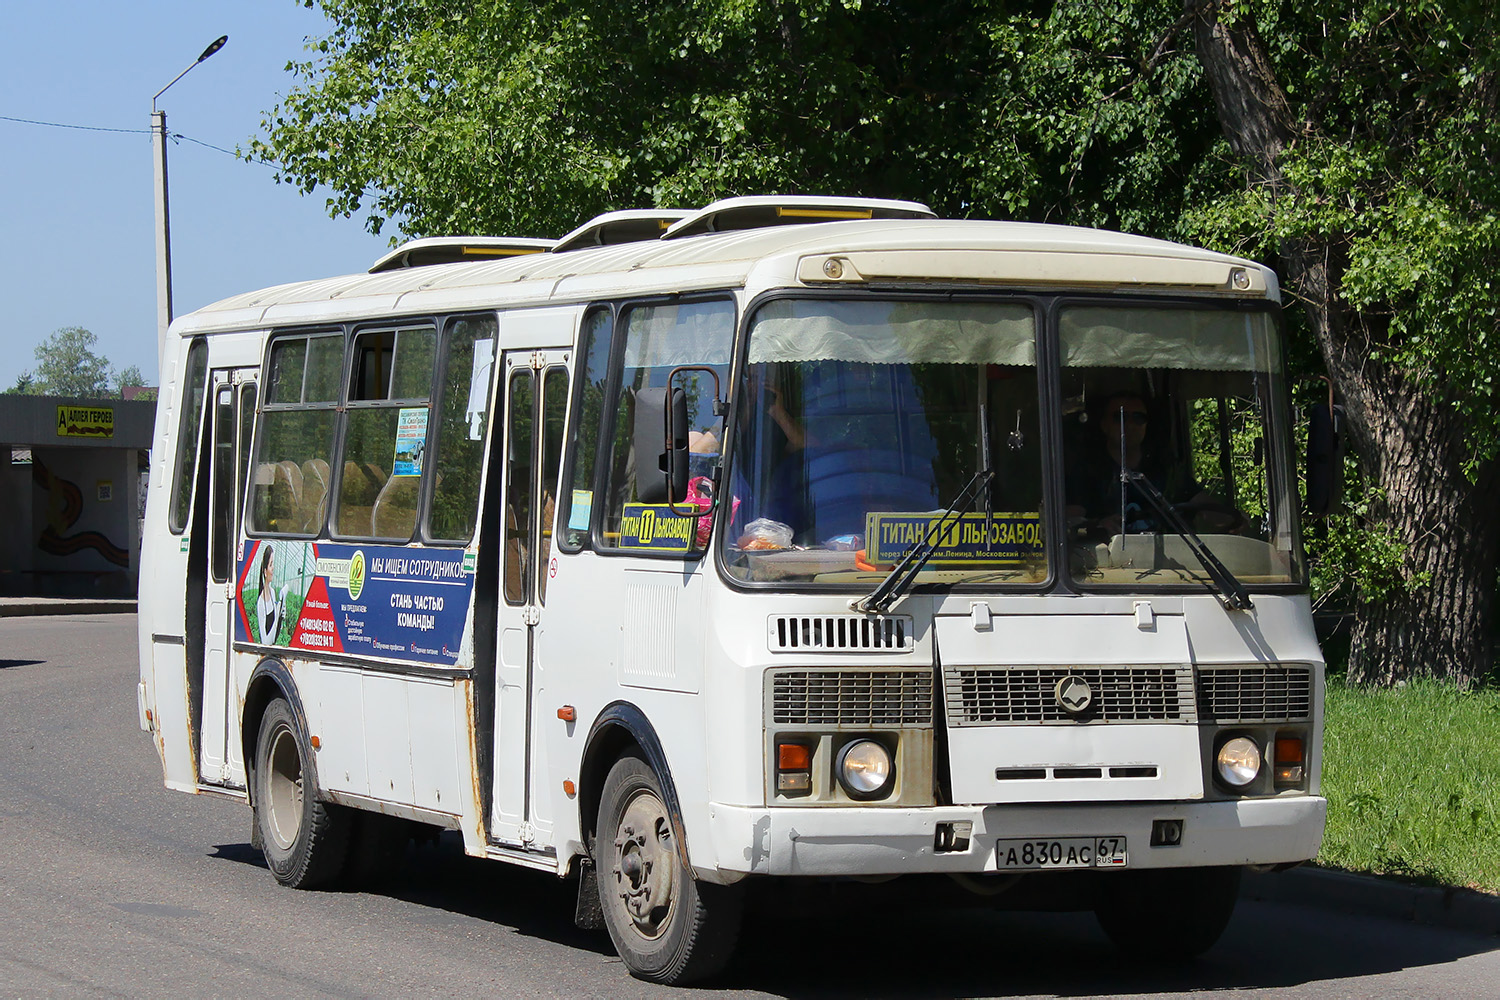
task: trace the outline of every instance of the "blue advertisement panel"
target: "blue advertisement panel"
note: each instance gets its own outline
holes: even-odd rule
[[[473,557],[456,550],[252,538],[241,543],[236,590],[236,638],[240,641],[307,651],[364,655],[446,666],[456,665],[463,628],[473,591]]]
[[[1040,513],[999,513],[988,517],[982,513],[971,513],[949,519],[938,537],[929,564],[965,564],[980,563],[1010,565],[1022,564],[1044,557],[1044,545]],[[943,516],[939,513],[869,513],[866,522],[866,559],[871,563],[895,563],[911,548],[921,543]]]

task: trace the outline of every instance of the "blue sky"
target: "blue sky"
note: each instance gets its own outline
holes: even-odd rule
[[[99,336],[98,350],[117,370],[133,363],[156,382],[156,290],[150,98],[216,38],[227,33],[229,44],[174,85],[160,100],[169,130],[230,151],[245,144],[293,81],[284,66],[303,57],[304,39],[325,33],[323,17],[294,0],[150,0],[132,4],[97,0],[52,0],[46,4],[8,3],[0,43],[0,116],[103,128],[141,130],[141,134],[67,129],[0,121],[0,273],[10,332],[0,350],[0,389],[12,385],[20,373],[34,367],[34,348],[60,326],[84,326]],[[362,218],[329,219],[321,190],[303,197],[291,185],[276,185],[272,170],[184,140],[168,145],[174,297],[178,315],[236,293],[285,282],[362,271],[387,249],[392,223],[379,238],[364,232]]]

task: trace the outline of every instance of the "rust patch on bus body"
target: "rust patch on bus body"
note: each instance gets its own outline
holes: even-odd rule
[[[465,708],[465,725],[468,749],[468,768],[474,814],[474,830],[481,853],[487,841],[487,822],[481,785],[481,771],[479,763],[478,735],[476,725],[475,685],[471,678],[457,678],[456,682],[462,691]]]

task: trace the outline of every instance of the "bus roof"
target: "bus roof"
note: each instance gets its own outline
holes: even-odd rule
[[[1253,262],[1181,244],[1113,232],[1043,224],[961,220],[879,219],[776,226],[672,239],[638,241],[571,251],[391,270],[280,285],[227,298],[173,321],[176,335],[492,308],[504,305],[538,305],[664,291],[685,292],[744,287],[758,273],[765,282],[798,285],[860,284],[1121,289],[1214,292],[1241,298],[1279,299],[1275,273]]]

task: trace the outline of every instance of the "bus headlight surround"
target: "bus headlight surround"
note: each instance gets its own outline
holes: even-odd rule
[[[852,741],[839,750],[836,763],[836,773],[840,785],[851,798],[858,800],[870,800],[885,797],[894,785],[895,771],[894,760],[888,748],[876,740],[865,738]]]
[[[1244,788],[1256,779],[1262,767],[1262,753],[1257,743],[1248,736],[1238,736],[1227,740],[1220,745],[1215,758],[1216,773],[1221,781],[1232,788]]]

